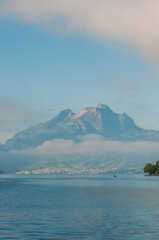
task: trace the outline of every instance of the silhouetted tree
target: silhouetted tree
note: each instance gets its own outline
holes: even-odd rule
[[[152,165],[152,166],[149,173],[152,174],[156,173],[157,169],[156,165]]]
[[[157,161],[155,165],[150,164],[152,163],[147,163],[144,168],[144,170],[143,168],[144,173],[155,174],[155,173],[159,173],[159,161]]]
[[[159,161],[156,161],[156,166],[157,170],[156,170],[159,174]]]
[[[144,173],[150,173],[153,166],[151,163],[147,163],[144,168],[144,170],[143,168]]]

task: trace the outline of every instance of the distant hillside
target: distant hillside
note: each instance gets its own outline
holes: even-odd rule
[[[117,114],[112,111],[108,106],[99,103],[96,107],[88,107],[84,109],[80,112],[76,114],[69,109],[62,111],[55,117],[51,120],[45,123],[41,123],[37,125],[29,127],[23,131],[19,132],[12,138],[8,140],[5,144],[0,146],[3,151],[10,150],[21,150],[29,148],[34,148],[42,144],[46,141],[57,139],[70,139],[75,141],[79,141],[78,136],[90,134],[97,134],[102,136],[108,140],[131,141],[159,141],[159,131],[151,130],[145,130],[137,126],[132,118],[131,118],[125,113],[121,114]]]

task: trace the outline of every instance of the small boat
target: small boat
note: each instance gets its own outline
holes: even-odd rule
[[[115,178],[118,176],[114,175],[112,176]]]

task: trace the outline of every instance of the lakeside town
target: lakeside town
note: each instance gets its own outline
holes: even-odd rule
[[[126,170],[120,169],[121,168],[110,167],[101,169],[97,168],[88,168],[76,165],[75,166],[69,167],[52,167],[42,168],[31,170],[24,170],[16,173],[16,174],[21,175],[25,175],[29,174],[38,175],[45,174],[50,175],[52,174],[56,175],[60,174],[67,175],[94,175],[100,174],[119,173],[127,173],[131,174],[136,173],[136,174],[144,172],[139,168],[130,168]]]

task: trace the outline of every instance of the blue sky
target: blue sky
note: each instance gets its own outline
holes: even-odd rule
[[[31,5],[36,11],[30,11],[30,6],[23,8],[24,1],[14,1],[8,7],[7,3],[11,3],[9,0],[1,0],[0,5],[0,115],[1,113],[0,128],[1,133],[0,142],[3,142],[17,132],[33,124],[49,120],[61,110],[71,108],[75,113],[87,106],[93,106],[100,102],[108,104],[111,109],[118,113],[125,112],[133,118],[138,125],[144,128],[159,129],[159,106],[158,108],[159,96],[158,92],[159,86],[158,57],[157,48],[155,52],[153,41],[146,42],[144,38],[147,33],[139,35],[139,42],[134,34],[141,29],[132,30],[127,36],[118,34],[118,29],[111,35],[110,30],[106,28],[107,19],[96,29],[101,29],[98,34],[94,25],[87,24],[87,29],[82,22],[77,21],[78,12],[73,16],[77,23],[72,24],[68,24],[64,17],[72,17],[71,12],[58,12],[64,1],[60,0],[61,3],[56,10],[55,5],[51,5],[53,10],[49,14],[54,19],[55,12],[58,16],[58,26],[52,19],[48,24],[47,14],[41,15],[42,9],[47,6],[50,2],[40,0],[39,4],[36,0]],[[96,12],[96,6],[104,4],[102,0],[98,1],[94,0],[95,10],[91,4],[92,9]],[[126,32],[126,28],[121,20],[118,28]],[[111,19],[112,23],[112,29],[116,29],[115,20]],[[111,6],[112,14],[116,7],[115,3]],[[86,24],[89,17],[89,12],[84,18]],[[64,25],[70,30],[65,31]],[[158,36],[153,36],[155,42]],[[41,3],[43,8],[39,8]],[[71,0],[67,3],[72,4]],[[89,0],[85,2],[90,4]],[[111,1],[105,1],[109,4]],[[129,11],[129,5],[126,10]],[[50,112],[49,109],[55,109]]]

